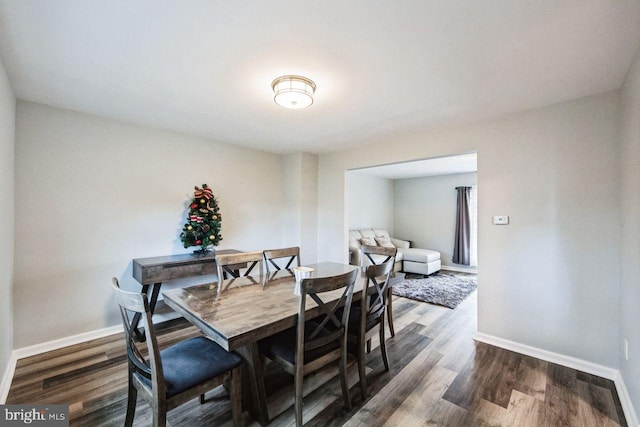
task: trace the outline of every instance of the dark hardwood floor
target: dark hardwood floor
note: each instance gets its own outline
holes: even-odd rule
[[[305,379],[304,420],[308,426],[627,426],[613,382],[571,369],[474,341],[472,337],[476,331],[476,292],[454,310],[398,297],[394,298],[395,337],[387,340],[391,371],[385,373],[376,341],[368,358],[370,397],[363,403],[357,383],[357,365],[350,366],[349,371],[353,410],[344,410],[336,369],[326,369]],[[31,403],[70,404],[71,425],[86,426],[123,425],[126,403],[126,363],[122,335],[114,335],[67,348],[20,360],[7,400],[8,404]],[[204,405],[195,400],[169,412],[168,423],[174,426],[232,425],[228,396],[223,387],[208,393]],[[275,365],[267,364],[267,391],[273,426],[294,426],[292,377],[282,372]],[[197,330],[182,320],[174,320],[159,327],[159,338],[163,346],[197,334]],[[151,425],[150,409],[139,399],[134,425]],[[245,411],[244,425],[258,425]]]

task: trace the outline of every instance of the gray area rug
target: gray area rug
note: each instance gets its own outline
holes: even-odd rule
[[[419,276],[408,274],[406,279],[399,283],[393,286],[393,294],[412,299],[439,305],[453,309],[468,297],[477,287],[477,281],[475,277],[456,276],[455,274],[447,273],[441,271],[425,278]]]

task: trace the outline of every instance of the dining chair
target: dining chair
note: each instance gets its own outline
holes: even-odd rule
[[[273,249],[263,251],[267,275],[270,275],[270,265],[275,268],[275,272],[284,269],[289,269],[294,261],[296,261],[296,266],[300,266],[300,247],[288,247],[290,248]],[[275,260],[282,260],[280,266]]]
[[[389,261],[395,262],[395,258],[397,253],[397,247],[367,246],[365,245],[361,247],[361,254],[360,258],[361,262],[361,267],[364,269],[368,265],[373,265],[385,263]],[[389,329],[391,338],[395,336],[395,332],[394,328],[393,319],[392,299],[393,297],[391,287],[388,290],[388,305],[386,309]]]
[[[262,267],[261,263],[263,260],[263,251],[255,251],[253,252],[242,252],[216,255],[215,259],[217,264],[218,286],[217,294],[219,295],[223,290],[225,284],[225,280],[230,278],[249,277],[256,266],[256,265],[260,264],[260,271]],[[244,269],[244,273],[240,271]],[[258,274],[262,274],[261,270]]]
[[[346,377],[347,355],[346,329],[348,322],[354,287],[359,271],[356,269],[350,272],[332,277],[306,278],[301,280],[297,326],[278,333],[259,342],[260,351],[267,357],[282,366],[284,370],[294,376],[296,425],[301,427],[303,419],[303,377],[339,359],[339,372],[344,403],[347,409],[351,409],[351,405]],[[342,292],[338,300],[330,301],[326,293],[342,289]],[[307,313],[307,297],[317,304],[317,310]],[[337,312],[341,306],[346,307],[339,316]]]
[[[190,338],[162,350],[159,349],[146,294],[125,291],[121,289],[116,278],[112,278],[112,287],[122,317],[128,362],[128,401],[125,422],[125,426],[131,426],[134,418],[138,393],[150,405],[153,415],[153,426],[166,426],[166,412],[199,396],[204,404],[204,393],[222,384],[226,379],[230,379],[230,396],[234,426],[242,426],[241,389],[241,379],[242,359],[236,353],[226,351],[216,343],[203,336]],[[129,316],[139,312],[147,335],[144,343],[136,344]],[[148,354],[146,359],[142,353]]]
[[[361,392],[363,401],[369,396],[367,392],[365,354],[365,342],[370,350],[370,341],[375,332],[379,334],[380,345],[385,371],[389,370],[388,354],[386,349],[384,321],[389,299],[388,285],[394,264],[393,258],[381,264],[373,264],[366,267],[365,273],[366,281],[363,287],[360,301],[354,303],[348,325],[348,342],[355,343]]]

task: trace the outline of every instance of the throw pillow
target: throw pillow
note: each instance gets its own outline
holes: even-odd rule
[[[390,240],[385,237],[376,237],[375,240],[379,246],[392,248],[396,248],[395,247],[391,242]]]
[[[377,246],[376,240],[374,238],[368,237],[364,237],[360,239],[361,244],[367,246]]]

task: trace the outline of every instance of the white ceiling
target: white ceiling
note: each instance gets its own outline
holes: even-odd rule
[[[350,173],[356,173],[376,176],[389,179],[404,179],[430,176],[465,173],[477,172],[477,153],[470,153],[468,154],[427,159],[365,168],[352,171]]]
[[[231,1],[197,0],[0,0],[0,53],[17,98],[210,138],[214,140],[282,153],[299,151],[322,152],[356,146],[364,142],[414,133],[439,124],[475,120],[563,101],[619,88],[640,42],[640,0],[541,0],[519,1],[472,0],[337,1],[261,0]],[[290,111],[274,105],[270,82],[282,74],[302,74],[318,84],[314,105],[306,110]]]

